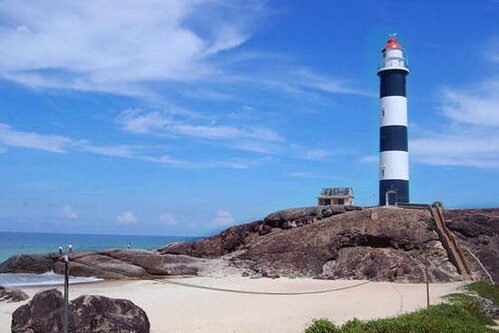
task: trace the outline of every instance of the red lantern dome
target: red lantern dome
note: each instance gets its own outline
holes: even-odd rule
[[[394,35],[393,37],[390,38],[384,48],[384,50],[395,48],[402,49],[402,48],[397,39]]]

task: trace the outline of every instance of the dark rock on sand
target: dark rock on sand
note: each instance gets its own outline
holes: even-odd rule
[[[83,295],[70,302],[68,315],[69,319],[69,331],[76,333],[110,332],[123,333],[127,332],[148,333],[150,329],[150,324],[146,313],[139,307],[129,300],[108,298],[103,296]],[[12,315],[11,329],[13,333],[42,333],[51,332],[55,333],[63,331],[63,296],[56,288],[37,293],[29,303],[18,308]]]
[[[186,256],[166,255],[162,255],[157,252],[144,250],[119,250],[118,249],[101,251],[96,253],[87,252],[73,253],[70,263],[70,275],[75,276],[90,276],[109,279],[138,278],[161,275],[196,275],[201,264],[201,260],[196,258]],[[20,272],[41,273],[52,271],[62,274],[64,271],[64,265],[56,254],[46,254],[44,255],[20,255],[12,257],[0,265],[0,273],[22,273]]]
[[[160,253],[156,252],[141,250],[106,250],[108,251],[98,252],[98,254],[102,254],[117,260],[135,265],[142,268],[148,275],[195,275],[197,274],[200,263],[199,259],[187,256],[182,256],[169,254],[161,255]]]
[[[23,301],[28,299],[29,297],[26,293],[19,289],[11,289],[0,286],[0,301],[14,302],[18,302]]]
[[[47,254],[39,254],[19,255],[13,256],[8,259],[0,264],[0,273],[44,273],[49,271],[54,270],[56,260],[58,259],[58,255],[54,253]]]

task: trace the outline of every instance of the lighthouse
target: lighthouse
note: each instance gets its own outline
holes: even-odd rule
[[[409,202],[409,165],[407,125],[408,125],[407,109],[406,78],[409,73],[402,48],[394,34],[390,38],[382,51],[382,61],[377,73],[380,79],[380,125],[379,188],[379,205],[392,205]]]

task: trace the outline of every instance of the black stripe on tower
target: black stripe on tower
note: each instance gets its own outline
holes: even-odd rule
[[[409,203],[409,180],[389,179],[387,180],[380,180],[379,187],[379,193],[384,195],[380,195],[379,200],[379,205],[386,205],[386,197],[385,193],[388,191],[395,191],[396,195],[389,195],[390,205],[394,205],[396,202],[401,203]]]
[[[384,126],[380,128],[380,152],[393,150],[402,151],[408,151],[408,146],[407,127],[400,125],[394,125],[390,126]]]
[[[406,97],[406,77],[408,72],[404,70],[394,69],[385,70],[378,72],[380,79],[380,98],[387,96],[401,96]]]

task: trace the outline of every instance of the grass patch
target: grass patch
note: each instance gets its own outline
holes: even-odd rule
[[[476,282],[465,286],[466,290],[475,292],[480,296],[488,299],[494,303],[494,305],[499,306],[499,288],[498,286],[483,282]]]
[[[492,333],[497,331],[487,328],[483,319],[475,313],[468,310],[461,304],[456,303],[454,304],[441,304],[429,307],[429,308],[391,318],[366,321],[362,321],[355,319],[349,321],[341,326],[337,326],[325,319],[315,320],[305,331],[305,333],[471,333]]]
[[[483,309],[483,303],[474,296],[461,293],[457,293],[455,294],[451,294],[443,297],[452,303],[461,307],[471,314],[483,324],[486,325],[494,325],[495,323]]]

